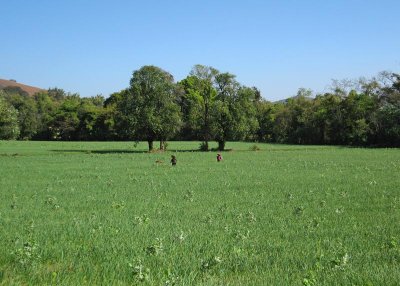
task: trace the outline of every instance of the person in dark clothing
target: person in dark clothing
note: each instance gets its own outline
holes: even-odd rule
[[[176,166],[177,162],[176,156],[172,155],[171,156],[171,162],[172,166]]]
[[[223,160],[222,156],[220,156],[222,155],[218,153],[217,156],[217,162],[219,162]]]

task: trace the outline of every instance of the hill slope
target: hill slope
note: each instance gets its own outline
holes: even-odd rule
[[[22,89],[22,90],[26,92],[31,96],[36,93],[42,91],[44,91],[44,89],[27,85],[15,82],[16,81],[0,79],[0,89],[2,89],[8,87],[18,87]]]

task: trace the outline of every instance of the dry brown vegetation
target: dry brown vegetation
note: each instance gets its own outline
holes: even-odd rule
[[[22,89],[22,90],[26,92],[31,96],[34,94],[38,92],[43,91],[43,89],[36,87],[31,86],[19,83],[12,80],[8,80],[0,79],[0,90],[1,88],[12,87],[18,87]]]

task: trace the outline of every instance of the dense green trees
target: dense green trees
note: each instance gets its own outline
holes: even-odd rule
[[[253,140],[254,136],[253,135],[258,127],[258,123],[256,119],[256,111],[254,103],[256,95],[255,90],[247,87],[242,86],[235,80],[235,76],[228,73],[220,74],[216,77],[217,91],[216,103],[212,111],[213,115],[212,132],[214,136],[214,140],[218,142],[218,150],[224,150],[226,141],[231,140],[244,140],[248,139]]]
[[[8,87],[3,90],[3,95],[7,102],[13,106],[18,112],[18,119],[19,127],[20,131],[19,136],[20,139],[29,139],[33,137],[36,133],[38,127],[37,116],[37,108],[34,99],[25,92],[18,87],[14,88]]]
[[[42,92],[34,94],[34,99],[36,104],[37,114],[37,128],[35,136],[33,136],[34,139],[38,139],[47,140],[52,139],[51,133],[49,128],[51,123],[53,119],[53,116],[56,112],[58,105],[56,100],[50,96],[51,92]]]
[[[18,122],[18,111],[10,104],[6,101],[4,97],[4,93],[0,90],[0,140],[6,140],[15,139],[19,136],[20,132]]]
[[[400,74],[385,72],[375,78],[369,79],[362,78],[356,81],[334,81],[330,92],[314,95],[311,90],[300,88],[296,96],[280,102],[270,102],[262,98],[258,88],[242,86],[233,74],[219,71],[212,67],[196,64],[185,79],[175,83],[171,74],[155,66],[145,66],[133,72],[129,88],[111,94],[107,99],[101,96],[82,98],[77,94],[67,93],[61,89],[55,88],[30,96],[19,88],[8,87],[0,90],[0,139],[41,140],[148,140],[149,150],[153,149],[153,141],[160,140],[160,149],[165,149],[167,139],[182,140],[199,140],[203,142],[200,148],[209,151],[209,141],[217,141],[219,150],[224,150],[226,142],[232,140],[242,140],[299,144],[332,144],[362,146],[400,146]]]
[[[256,108],[254,103],[259,97],[259,93],[257,89],[253,89],[242,86],[236,81],[235,76],[229,73],[221,73],[215,68],[196,64],[190,73],[190,75],[179,83],[184,92],[180,101],[182,113],[185,120],[185,126],[184,131],[194,131],[193,137],[204,141],[200,149],[205,150],[209,149],[208,141],[214,140],[218,142],[219,150],[224,150],[226,140],[242,140],[251,138],[258,126],[256,118]]]

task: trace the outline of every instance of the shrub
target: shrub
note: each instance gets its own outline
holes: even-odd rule
[[[251,151],[257,151],[262,150],[255,144],[253,145],[249,148]]]

